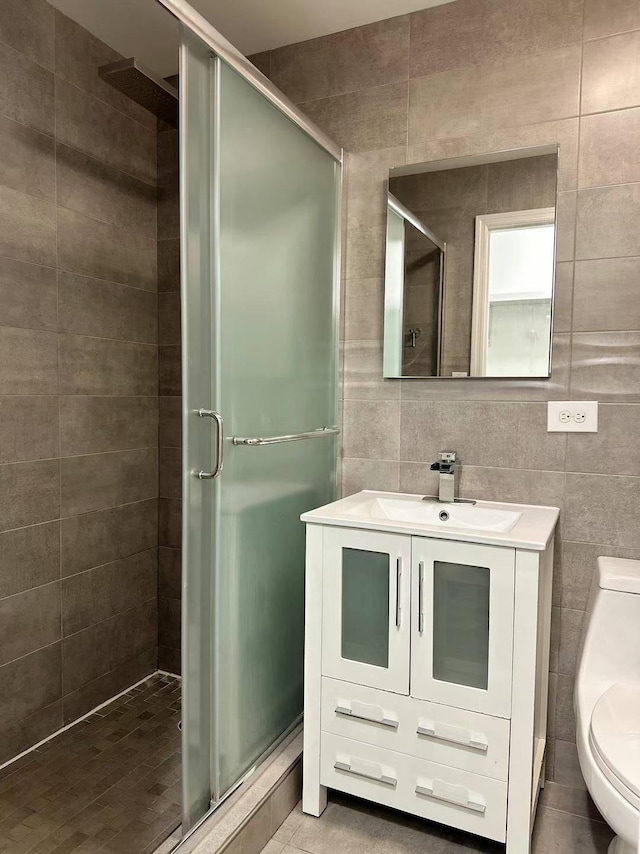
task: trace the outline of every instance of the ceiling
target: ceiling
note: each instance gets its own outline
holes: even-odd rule
[[[246,55],[321,36],[414,11],[447,3],[453,0],[267,0],[191,0],[191,5],[207,18],[224,36]],[[164,77],[177,72],[177,32],[174,20],[155,0],[50,0],[53,5],[127,57],[135,55],[140,61]]]

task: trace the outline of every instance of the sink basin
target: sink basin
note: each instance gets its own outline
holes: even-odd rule
[[[479,501],[475,504],[459,503],[442,503],[431,497],[424,501],[422,495],[365,490],[303,514],[300,519],[309,524],[328,525],[411,535],[463,542],[505,546],[541,551],[545,550],[555,528],[559,514],[558,508],[545,506]]]
[[[346,510],[344,514],[361,517],[365,516],[373,520],[385,520],[439,527],[472,529],[479,531],[509,532],[521,518],[523,513],[511,510],[490,508],[468,504],[446,504],[435,500],[425,501],[415,497],[403,498],[395,498],[383,496],[370,496]]]

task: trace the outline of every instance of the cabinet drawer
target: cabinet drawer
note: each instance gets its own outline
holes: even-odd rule
[[[321,729],[326,732],[407,754],[441,764],[500,780],[507,781],[508,770],[510,721],[506,720],[327,678],[322,678],[322,693]]]
[[[507,783],[356,741],[322,732],[320,781],[322,785],[488,838],[503,842],[506,836]]]

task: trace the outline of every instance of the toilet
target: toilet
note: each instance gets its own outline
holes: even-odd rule
[[[577,730],[577,746],[580,765],[588,790],[602,815],[617,835],[610,845],[608,854],[640,854],[640,562],[600,556],[590,595],[583,631],[574,698]]]

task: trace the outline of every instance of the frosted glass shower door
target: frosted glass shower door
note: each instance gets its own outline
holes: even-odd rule
[[[191,175],[205,197],[211,187],[210,223],[204,207],[192,217],[199,237],[185,228],[186,239],[203,255],[202,230],[210,227],[211,276],[202,275],[200,288],[211,290],[208,301],[201,293],[190,311],[192,332],[209,339],[210,345],[186,340],[185,370],[194,377],[189,399],[184,401],[186,434],[194,436],[185,483],[193,518],[208,531],[209,555],[203,547],[186,572],[210,577],[211,619],[201,630],[210,632],[210,659],[205,681],[211,677],[211,776],[213,801],[218,801],[302,716],[305,535],[300,514],[335,498],[337,395],[337,277],[338,267],[340,163],[220,58],[212,57],[208,77],[214,106],[210,174]],[[200,409],[220,413],[223,467],[216,478],[198,479],[198,471],[212,472],[219,461],[216,419],[198,415]],[[187,519],[184,537],[203,542]],[[192,601],[192,612],[200,619],[206,610]]]
[[[223,794],[271,744],[301,716],[303,702],[304,527],[299,514],[334,498],[336,441],[332,436],[271,444],[233,444],[240,439],[274,438],[336,425],[336,348],[335,287],[339,166],[336,161],[226,65],[219,63],[217,160],[219,196],[219,274],[217,284],[219,322],[215,334],[219,377],[217,401],[225,420],[225,466],[216,490],[215,720],[217,753],[217,788]]]

